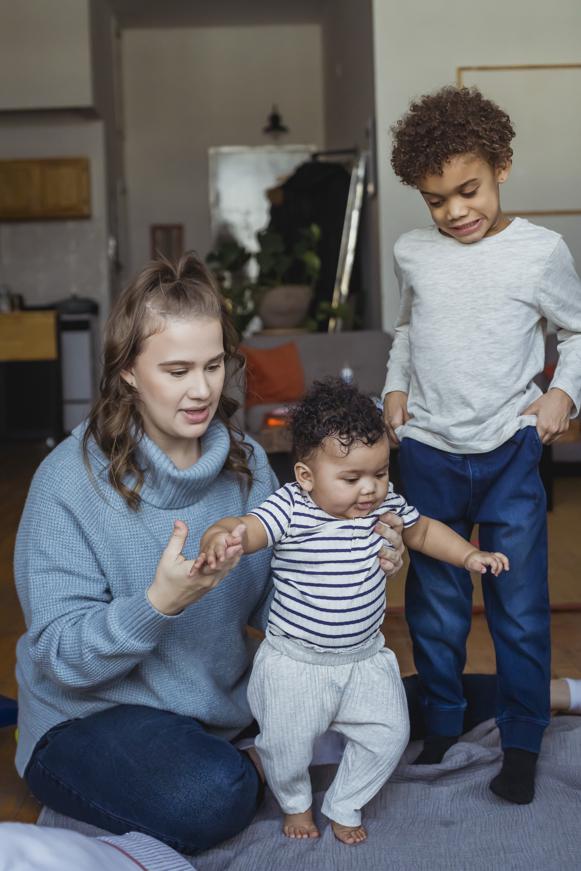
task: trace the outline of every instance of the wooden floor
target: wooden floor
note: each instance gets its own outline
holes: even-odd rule
[[[12,569],[12,553],[18,521],[31,477],[37,464],[47,452],[42,445],[3,447],[0,462],[0,503],[3,521],[0,527],[0,693],[11,696],[17,692],[14,674],[15,644],[23,629],[23,621],[13,586]],[[555,487],[555,509],[550,519],[551,553],[551,587],[558,591],[560,601],[581,603],[581,480],[577,478],[558,478]],[[15,746],[13,728],[2,728],[0,732],[0,821],[34,822],[38,814],[39,807],[15,772],[13,762]],[[553,675],[581,676],[581,611],[567,610],[554,613],[552,620],[553,644]],[[475,615],[468,645],[467,672],[495,672],[494,656],[484,616]],[[410,640],[405,621],[400,614],[393,613],[388,616],[384,629],[389,645],[397,654],[403,675],[414,671]],[[401,579],[392,583],[403,584]]]

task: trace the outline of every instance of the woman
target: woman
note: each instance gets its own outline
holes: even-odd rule
[[[277,485],[262,449],[241,434],[231,420],[238,405],[223,392],[227,371],[240,366],[234,329],[208,270],[191,254],[174,267],[166,261],[150,263],[116,301],[107,325],[100,393],[89,419],[47,457],[34,477],[20,525],[15,554],[15,578],[28,629],[17,646],[17,675],[20,689],[17,767],[38,799],[55,810],[116,833],[136,830],[160,839],[181,852],[195,853],[234,835],[250,822],[261,796],[262,783],[251,757],[232,744],[252,723],[245,695],[252,652],[245,625],[263,626],[269,602],[269,551],[243,559],[230,554],[217,572],[192,559],[204,528],[225,514],[246,514],[271,494]],[[390,538],[397,548],[392,571],[401,565],[401,539],[396,530]]]

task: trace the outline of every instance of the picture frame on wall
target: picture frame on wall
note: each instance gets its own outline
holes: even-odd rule
[[[167,258],[173,262],[177,262],[184,252],[184,229],[183,224],[158,224],[150,226],[150,254],[153,260],[160,255]]]

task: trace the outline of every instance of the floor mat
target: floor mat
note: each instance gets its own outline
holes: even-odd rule
[[[531,805],[519,806],[502,801],[487,786],[500,767],[501,756],[498,732],[492,721],[480,725],[449,750],[441,766],[410,766],[420,746],[411,744],[388,784],[364,810],[364,823],[370,836],[362,845],[346,846],[335,840],[327,820],[319,814],[323,793],[334,775],[335,767],[326,764],[312,769],[316,816],[323,836],[318,840],[291,841],[281,834],[281,815],[270,791],[251,826],[237,837],[191,860],[197,871],[362,871],[525,871],[551,871],[581,867],[581,717],[557,717],[547,731],[539,761],[535,801]],[[101,832],[45,810],[39,823],[47,825],[59,825],[96,834]]]

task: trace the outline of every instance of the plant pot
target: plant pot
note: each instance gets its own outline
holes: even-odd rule
[[[302,325],[306,318],[313,292],[310,285],[296,285],[290,284],[277,286],[267,290],[262,297],[258,310],[259,315],[265,328],[269,329],[278,328],[294,328]]]

